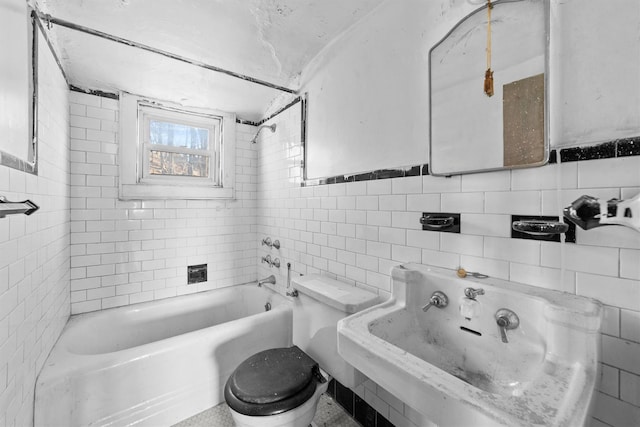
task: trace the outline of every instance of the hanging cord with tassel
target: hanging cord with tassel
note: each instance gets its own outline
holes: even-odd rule
[[[491,69],[491,11],[493,7],[491,3],[491,0],[487,0],[488,21],[487,28],[487,46],[486,50],[487,60],[487,69],[485,73],[484,84],[484,93],[489,97],[494,96],[493,77],[493,72]]]

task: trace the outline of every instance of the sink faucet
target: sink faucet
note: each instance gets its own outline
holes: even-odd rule
[[[422,310],[425,312],[433,306],[440,308],[445,308],[448,304],[448,298],[443,292],[439,291],[435,291],[430,298],[429,303],[422,307]]]
[[[469,287],[468,287],[464,289],[464,295],[468,298],[474,300],[479,295],[484,295],[485,291],[484,290],[480,288],[476,289]]]
[[[266,278],[258,281],[258,286],[260,287],[264,284],[268,283],[274,285],[276,284],[276,279],[274,275],[271,275]]]

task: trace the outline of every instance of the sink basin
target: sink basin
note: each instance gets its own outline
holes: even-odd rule
[[[597,301],[579,296],[492,278],[457,277],[455,271],[416,264],[408,264],[393,268],[393,294],[391,299],[341,320],[338,325],[338,351],[343,358],[381,386],[440,426],[583,426],[588,420],[597,380],[602,305]],[[515,314],[519,321],[517,328],[500,330],[495,313],[506,308]],[[430,306],[426,312],[422,310],[437,290],[449,297],[447,306]],[[484,293],[472,299],[465,296],[465,288],[482,289]]]

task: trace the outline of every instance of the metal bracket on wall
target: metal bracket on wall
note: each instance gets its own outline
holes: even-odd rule
[[[430,231],[448,232],[455,233],[460,233],[460,214],[456,213],[435,213],[423,212],[420,222],[423,230]]]

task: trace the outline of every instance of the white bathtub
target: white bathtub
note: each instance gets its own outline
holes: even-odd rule
[[[229,376],[241,361],[260,350],[291,345],[292,307],[285,298],[265,288],[259,288],[255,285],[244,285],[75,316],[71,318],[48,358],[36,384],[35,426],[168,426],[223,401],[223,386]],[[265,312],[266,302],[273,308]]]

